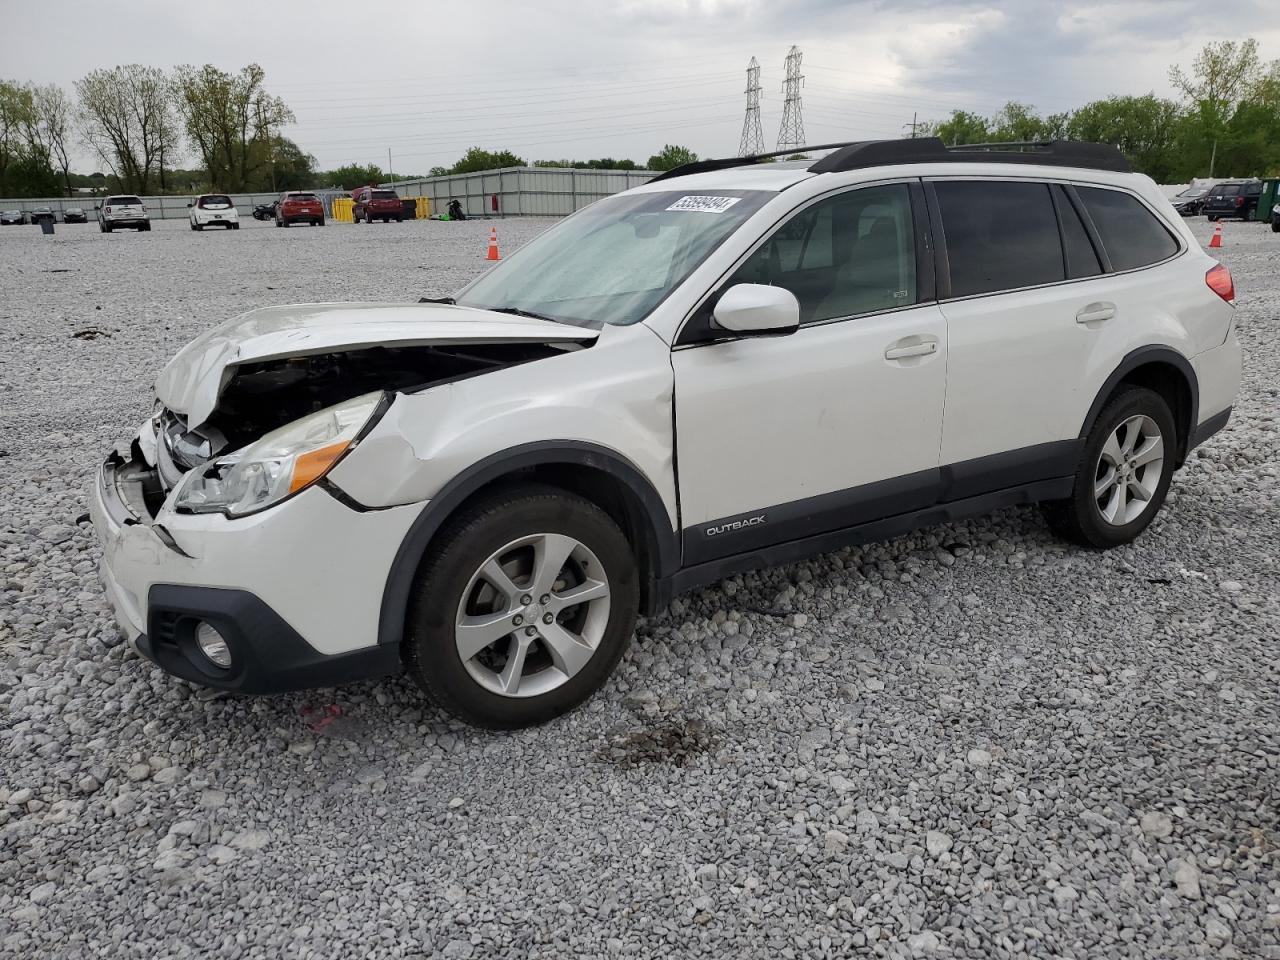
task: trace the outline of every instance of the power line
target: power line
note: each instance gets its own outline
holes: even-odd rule
[[[746,109],[738,156],[743,157],[764,153],[764,142],[760,118],[760,66],[758,61],[753,55],[747,69]]]
[[[784,82],[784,110],[777,143],[777,150],[799,148],[805,145],[805,139],[800,92],[804,78],[800,71],[802,52],[793,44],[786,58],[786,78]]]

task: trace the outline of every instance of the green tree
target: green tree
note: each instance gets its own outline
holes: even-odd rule
[[[1088,103],[1072,114],[1067,124],[1067,134],[1070,139],[1112,144],[1125,154],[1133,167],[1161,182],[1172,182],[1179,178],[1179,141],[1182,112],[1176,103],[1150,93],[1143,96],[1116,96]]]
[[[1049,139],[1050,129],[1046,121],[1037,115],[1032,106],[1015,101],[1010,101],[989,121],[991,142],[1023,142]]]
[[[1256,40],[1250,38],[1241,42],[1223,41],[1207,44],[1194,59],[1189,74],[1176,64],[1169,69],[1169,80],[1181,94],[1210,144],[1208,176],[1214,176],[1219,143],[1227,136],[1229,123],[1239,104],[1257,90],[1264,77]]]
[[[471,147],[462,158],[455,163],[449,172],[456,174],[511,167],[524,166],[525,162],[522,158],[507,150],[493,152],[477,147]]]
[[[692,163],[698,160],[697,154],[683,146],[666,144],[659,153],[650,157],[646,165],[646,169],[657,171],[667,171],[688,163]]]
[[[375,164],[360,165],[353,162],[333,170],[327,171],[320,175],[321,185],[340,188],[350,191],[362,186],[379,184],[384,181],[386,177],[380,167]]]
[[[141,194],[149,193],[156,182],[163,190],[166,161],[173,162],[180,154],[177,119],[174,114],[170,83],[160,69],[133,64],[92,71],[75,84],[80,103],[80,120],[84,137],[103,162],[117,176],[122,189]]]
[[[173,82],[174,101],[190,142],[204,164],[212,189],[243,192],[263,165],[270,163],[270,139],[285,124],[295,118],[283,100],[266,92],[264,88],[265,72],[258,64],[250,64],[233,75],[207,63],[200,68],[181,66],[176,69]]]
[[[0,196],[25,197],[54,195],[60,192],[55,171],[51,162],[51,152],[37,103],[37,96],[41,88],[9,81],[0,81]]]
[[[925,124],[920,131],[921,135],[938,137],[948,145],[957,145],[988,142],[991,138],[986,120],[977,114],[955,109],[947,120]]]

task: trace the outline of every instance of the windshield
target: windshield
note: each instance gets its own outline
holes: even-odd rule
[[[1178,197],[1191,198],[1195,198],[1203,195],[1208,192],[1208,189],[1203,187],[1190,187],[1177,195]]]
[[[465,289],[456,302],[480,308],[520,310],[579,325],[631,325],[642,319],[670,293],[711,251],[775,194],[764,191],[724,191],[694,195],[684,190],[627,194],[602,199],[564,220]]]

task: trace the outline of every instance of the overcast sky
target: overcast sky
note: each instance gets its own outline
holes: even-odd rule
[[[766,145],[774,147],[781,117],[783,61],[792,43],[804,52],[803,114],[808,142],[898,136],[912,119],[942,118],[954,107],[990,114],[1010,98],[1056,113],[1111,94],[1171,93],[1166,76],[1170,63],[1188,64],[1208,40],[1258,38],[1264,59],[1280,58],[1280,21],[1275,0],[1132,0],[1128,2],[917,0],[581,0],[365,3],[288,0],[175,3],[170,0],[0,0],[0,21],[6,26],[0,77],[67,85],[94,68],[132,62],[163,67],[210,62],[230,70],[255,60],[265,68],[269,90],[287,99],[298,119],[286,132],[327,169],[349,161],[386,165],[389,147],[395,173],[424,173],[433,165],[449,165],[471,145],[511,149],[528,160],[610,156],[643,162],[666,142],[683,143],[702,155],[734,155],[741,135],[746,63],[754,55],[762,64],[762,116]],[[80,169],[98,167],[85,153]]]

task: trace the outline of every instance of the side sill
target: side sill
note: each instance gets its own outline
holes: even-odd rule
[[[660,592],[666,599],[719,580],[734,573],[794,562],[846,546],[891,539],[930,526],[986,514],[1003,507],[1065,498],[1071,495],[1075,478],[1069,476],[1045,480],[936,505],[927,508],[734,555],[678,570],[669,580],[669,588]]]

